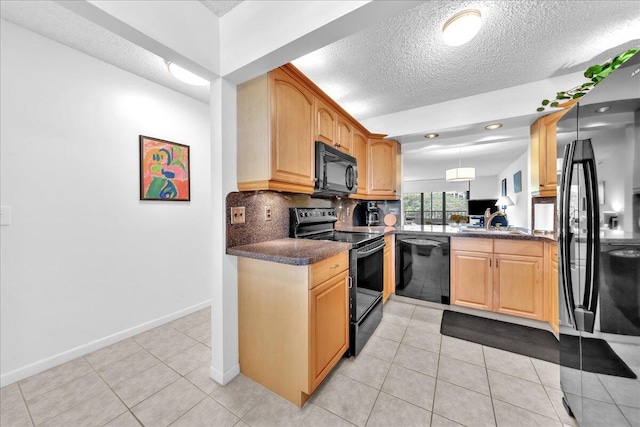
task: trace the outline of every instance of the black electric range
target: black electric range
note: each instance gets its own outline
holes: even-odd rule
[[[290,208],[290,237],[327,241],[343,242],[351,244],[351,249],[349,255],[349,274],[352,284],[349,291],[350,335],[350,346],[347,356],[356,356],[371,336],[382,319],[383,314],[382,305],[382,297],[384,277],[384,265],[383,252],[385,244],[383,234],[339,231],[335,230],[335,225],[337,218],[334,208]]]

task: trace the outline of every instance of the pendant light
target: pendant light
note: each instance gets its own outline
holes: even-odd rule
[[[475,168],[471,167],[464,167],[466,168],[461,167],[461,163],[459,158],[459,168],[448,169],[446,172],[446,181],[451,182],[456,182],[471,181],[475,179]]]

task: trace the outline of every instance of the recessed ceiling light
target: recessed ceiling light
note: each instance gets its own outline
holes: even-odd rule
[[[167,62],[167,66],[171,74],[179,80],[190,85],[201,86],[207,85],[211,82],[181,67],[176,64],[171,62]]]
[[[599,113],[603,113],[609,110],[610,110],[611,107],[609,106],[604,106],[599,108],[594,112]]]
[[[500,123],[493,123],[495,124],[491,124],[484,127],[487,130],[494,130],[502,127],[502,124]]]
[[[444,25],[442,31],[442,38],[447,45],[454,46],[459,46],[466,43],[475,37],[479,30],[482,24],[481,15],[478,10],[470,9],[458,13],[449,19]]]
[[[429,139],[437,138],[440,135],[436,133],[430,133],[423,136],[426,138]]]

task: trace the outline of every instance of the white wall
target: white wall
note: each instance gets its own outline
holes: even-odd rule
[[[510,206],[506,209],[509,225],[520,227],[531,228],[531,201],[529,175],[529,152],[525,153],[508,166],[498,175],[497,186],[497,195],[501,196],[501,181],[506,178],[507,182],[507,194],[513,201],[516,206]],[[514,174],[521,170],[521,175],[522,191],[515,194],[514,185]]]
[[[210,176],[210,131],[208,106],[1,20],[1,205],[12,207],[12,224],[1,228],[1,378],[4,385],[209,304],[211,292],[211,232],[210,215],[212,207]],[[139,154],[138,135],[142,134],[187,144],[191,147],[191,202],[143,202],[139,200]]]

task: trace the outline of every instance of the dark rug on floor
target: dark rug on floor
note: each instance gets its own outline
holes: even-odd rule
[[[560,352],[562,346],[562,365],[577,369],[579,368],[578,347],[578,336],[561,335],[561,345],[551,332],[539,329],[461,313],[444,310],[441,326],[441,334],[477,343],[483,345],[559,364],[561,360]],[[611,348],[605,340],[592,338],[582,338],[583,348],[583,371],[629,378],[636,378],[636,376]]]
[[[444,310],[441,326],[441,334],[512,352],[558,364],[560,360],[558,341],[551,332],[529,327],[471,315],[462,313]]]

